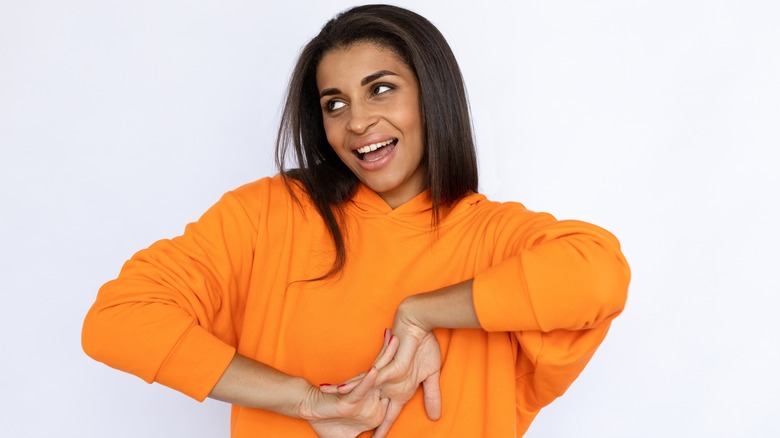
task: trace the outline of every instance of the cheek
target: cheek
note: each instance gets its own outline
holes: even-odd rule
[[[422,141],[422,124],[419,109],[416,105],[409,105],[403,115],[403,122],[407,135],[411,136],[410,140],[414,140],[420,142]]]
[[[331,146],[338,145],[341,135],[336,123],[332,120],[324,119],[323,124],[326,135],[328,141]]]
[[[421,121],[421,116],[419,104],[418,100],[415,98],[408,98],[404,103],[402,110],[403,111],[404,123],[408,130],[420,131]]]

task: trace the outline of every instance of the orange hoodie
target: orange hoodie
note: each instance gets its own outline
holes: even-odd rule
[[[605,336],[611,320],[623,310],[630,273],[614,236],[599,227],[578,221],[559,221],[547,214],[530,212],[518,203],[493,203],[480,194],[469,195],[445,211],[437,233],[431,230],[431,204],[426,191],[393,211],[378,195],[363,185],[346,207],[347,258],[343,271],[332,279],[314,282],[300,281],[321,276],[332,264],[335,252],[326,228],[302,190],[296,188],[302,207],[293,201],[279,176],[253,182],[227,194],[196,222],[188,225],[183,236],[158,242],[134,255],[124,266],[118,278],[103,285],[83,327],[83,347],[90,356],[111,366],[173,388],[201,401],[208,395],[229,364],[235,351],[313,383],[340,382],[368,369],[381,346],[385,326],[390,328],[397,305],[407,296],[430,291],[472,278],[474,304],[482,329],[435,329],[442,350],[442,418],[434,423],[425,416],[421,390],[409,401],[389,433],[391,437],[505,437],[522,435],[540,409],[562,394],[579,374]],[[263,436],[316,437],[307,422],[262,410],[233,406],[230,435],[235,438]]]

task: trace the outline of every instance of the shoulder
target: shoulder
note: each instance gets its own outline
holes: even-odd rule
[[[279,173],[278,175],[263,178],[250,182],[228,192],[228,194],[247,201],[251,201],[263,197],[284,195],[289,192],[285,184],[284,179]]]
[[[518,248],[533,242],[539,234],[558,226],[559,222],[554,216],[548,213],[533,211],[527,208],[523,203],[511,201],[507,202],[491,201],[483,194],[472,194],[463,198],[454,209],[454,211],[461,211],[461,219],[456,221],[472,233],[476,233],[483,241],[491,244],[500,252],[510,253]]]
[[[298,181],[292,178],[285,178],[278,174],[271,177],[266,177],[243,185],[226,193],[219,203],[236,213],[240,210],[251,221],[261,227],[270,227],[295,221],[297,217],[301,219],[309,218],[314,210],[311,199]]]
[[[467,213],[476,220],[483,221],[487,224],[493,226],[498,226],[521,222],[540,220],[544,222],[554,222],[555,218],[548,213],[538,212],[530,210],[522,203],[513,201],[503,202],[489,200],[484,194],[473,193],[462,198],[452,209],[453,213]]]
[[[287,182],[280,174],[270,177],[265,177],[243,185],[226,193],[225,197],[233,197],[243,205],[253,210],[258,209],[265,209],[282,204],[289,205],[297,199],[302,204],[309,204],[309,198],[305,191],[297,181],[291,178],[287,178]]]
[[[616,237],[609,231],[597,225],[583,220],[566,218],[560,219],[548,212],[540,212],[529,210],[522,204],[518,202],[501,202],[487,201],[483,207],[487,234],[497,240],[507,239],[507,241],[516,243],[524,246],[533,246],[549,241],[561,239],[576,239],[600,242],[600,247],[613,247],[619,249],[619,243]]]

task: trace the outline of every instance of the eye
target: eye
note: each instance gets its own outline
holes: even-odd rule
[[[378,84],[374,86],[372,90],[374,95],[382,94],[393,89],[394,89],[394,87],[390,85],[386,84]]]
[[[343,101],[333,99],[335,100],[333,100],[328,101],[325,105],[325,109],[330,112],[335,111],[342,108],[346,105]]]

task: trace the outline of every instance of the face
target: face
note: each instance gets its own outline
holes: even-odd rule
[[[423,139],[419,105],[419,88],[416,77],[406,64],[392,51],[372,43],[357,43],[347,47],[326,53],[319,64],[316,76],[324,125],[328,141],[340,158],[364,184],[379,194],[392,208],[396,208],[425,190],[425,172],[422,165],[423,149]]]

